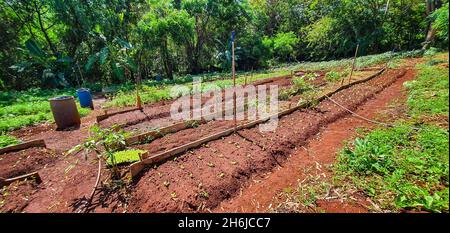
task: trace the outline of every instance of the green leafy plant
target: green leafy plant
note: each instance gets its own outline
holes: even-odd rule
[[[448,43],[449,35],[449,31],[448,33],[449,27],[449,3],[446,3],[445,5],[435,11],[431,16],[431,17],[434,21],[433,22],[432,27],[437,30],[437,34],[443,41]]]
[[[311,81],[315,80],[319,75],[313,72],[309,73],[307,73],[302,76],[301,77],[306,80]]]
[[[93,189],[89,198],[86,206],[86,210],[91,203],[97,189],[100,179],[102,167],[102,161],[104,161],[110,166],[106,166],[111,170],[112,179],[116,180],[121,178],[117,168],[118,161],[114,155],[117,151],[125,149],[126,144],[125,137],[128,135],[122,130],[118,131],[113,128],[115,127],[110,128],[102,129],[97,125],[95,125],[90,128],[89,134],[90,133],[89,137],[81,144],[76,146],[67,152],[71,154],[76,151],[83,150],[84,152],[85,160],[92,151],[96,157],[98,161],[98,167],[97,178]],[[117,158],[122,159],[121,156]]]
[[[38,44],[32,39],[28,39],[25,43],[25,47],[27,48],[29,54],[32,59],[31,61],[23,61],[10,67],[11,69],[16,70],[19,74],[27,70],[35,68],[39,71],[41,81],[44,85],[52,87],[65,87],[70,86],[66,78],[67,76],[71,75],[72,71],[73,62],[71,57],[60,55],[62,54],[49,54],[42,50]]]
[[[193,121],[187,121],[186,124],[189,128],[197,128],[200,124],[200,122],[196,120],[191,120]]]
[[[419,70],[420,70],[418,76],[415,80],[408,82],[404,84],[408,91],[409,98],[408,98],[407,102],[411,109],[411,114],[415,117],[421,118],[419,117],[424,114],[431,115],[449,115],[449,81],[448,68],[437,66],[432,63],[428,64],[418,66]]]
[[[282,89],[279,93],[279,97],[278,97],[280,101],[285,101],[289,100],[292,96],[292,93],[291,89]]]
[[[12,136],[6,135],[0,135],[0,148],[2,148],[8,146],[17,144],[21,142],[20,140]]]
[[[117,165],[118,165],[126,163],[130,163],[138,161],[140,161],[140,155],[141,155],[147,152],[144,150],[123,150],[125,151],[120,151],[113,153],[113,155],[109,158],[107,159],[107,163],[109,166],[113,166],[113,159],[115,163]]]
[[[343,78],[342,74],[336,71],[331,71],[326,73],[325,78],[328,82],[335,82],[341,80],[341,78]]]
[[[116,157],[114,155],[115,152],[119,151],[124,149],[126,145],[125,138],[128,134],[122,130],[117,131],[112,128],[101,129],[99,126],[95,125],[90,128],[90,135],[83,144],[79,145],[71,150],[84,149],[84,154],[86,158],[90,152],[94,152],[99,160],[99,161],[103,160],[111,165],[114,175],[116,175],[117,165]]]
[[[418,66],[419,71],[418,76],[414,81],[404,83],[408,90],[408,98],[407,102],[409,109],[407,120],[398,121],[396,126],[389,128],[382,128],[371,131],[364,136],[356,139],[345,148],[339,155],[336,170],[340,181],[349,180],[365,192],[384,209],[393,210],[404,209],[425,210],[433,212],[449,212],[449,133],[447,128],[424,123],[423,119],[431,116],[440,115],[448,116],[448,68],[444,68],[438,65],[423,64]]]
[[[369,133],[366,137],[357,139],[339,155],[338,171],[346,177],[352,177],[357,186],[366,191],[368,195],[381,203],[384,208],[404,208],[423,209],[438,212],[444,212],[448,211],[449,198],[448,193],[449,169],[448,157],[449,149],[448,144],[449,136],[448,132],[440,128],[429,126],[424,126],[418,132],[407,125],[402,125],[389,129],[379,129]]]
[[[90,72],[96,62],[108,75],[109,73],[118,81],[124,81],[125,79],[126,73],[136,72],[138,68],[133,60],[126,51],[132,50],[134,47],[128,42],[118,38],[117,38],[110,42],[105,42],[106,46],[100,49],[100,51],[96,53],[91,55],[86,62],[85,67],[86,72]]]
[[[293,78],[292,82],[294,86],[298,91],[296,91],[301,93],[312,89],[312,88],[311,84],[307,83],[303,77],[295,77],[297,78]]]

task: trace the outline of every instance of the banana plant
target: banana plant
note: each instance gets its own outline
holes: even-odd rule
[[[112,76],[120,81],[124,81],[125,77],[126,77],[125,73],[136,72],[138,68],[136,64],[133,60],[128,54],[134,47],[128,42],[124,40],[118,38],[107,44],[96,53],[91,55],[88,59],[84,67],[86,72],[90,72],[93,68],[95,64],[98,64],[100,68],[112,71]]]
[[[29,39],[25,42],[25,46],[27,49],[27,54],[32,59],[23,61],[10,67],[12,69],[19,73],[26,71],[33,68],[37,69],[40,73],[41,79],[41,84],[48,85],[54,87],[65,87],[70,86],[66,79],[66,77],[72,74],[73,58],[66,56],[62,56],[61,54],[53,55],[47,53],[39,47],[39,46],[33,39]]]

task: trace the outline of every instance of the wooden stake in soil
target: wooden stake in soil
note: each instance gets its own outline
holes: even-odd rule
[[[141,100],[139,93],[140,85],[141,83],[139,70],[138,73],[136,76],[136,107],[140,109],[142,109],[142,105]]]
[[[236,86],[235,67],[235,45],[234,40],[235,32],[233,31],[231,36],[232,48],[232,68],[233,86],[233,115],[234,125],[234,129],[236,132],[237,123],[236,114],[237,116],[236,109]]]
[[[357,45],[354,57],[352,64],[352,67],[348,82],[350,84],[354,70],[357,56],[359,48],[359,44],[357,44]]]
[[[22,181],[28,179],[34,179],[36,183],[40,184],[42,181],[41,177],[39,176],[38,172],[33,172],[31,173],[19,176],[13,178],[5,179],[1,177],[0,178],[0,187],[2,187],[10,184],[17,181]]]

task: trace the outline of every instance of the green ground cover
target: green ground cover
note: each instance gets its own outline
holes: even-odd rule
[[[395,127],[377,129],[353,141],[340,153],[337,168],[337,172],[341,180],[350,180],[358,188],[362,190],[383,209],[393,211],[404,209],[423,210],[435,212],[449,212],[449,135],[448,128],[438,126],[424,122],[424,118],[440,115],[448,117],[449,107],[449,84],[448,67],[439,66],[440,62],[431,59],[427,62],[417,66],[419,72],[417,78],[413,81],[404,83],[408,90],[408,98],[407,103],[409,110],[406,118],[397,121]]]

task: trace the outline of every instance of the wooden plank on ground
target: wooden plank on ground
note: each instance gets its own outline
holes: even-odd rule
[[[112,116],[126,113],[139,110],[141,110],[144,108],[135,107],[135,108],[119,111],[111,113],[107,113],[107,114],[97,116],[96,119],[97,123],[101,123],[100,122],[107,119]]]
[[[42,181],[38,173],[39,172],[33,172],[31,173],[19,176],[12,178],[6,179],[0,178],[0,187],[2,187],[10,184],[17,181],[21,181],[27,179],[31,179],[31,178],[35,179],[35,180],[38,184],[42,182]]]
[[[137,135],[131,137],[126,139],[126,143],[129,145],[135,144],[146,140],[150,137],[154,139],[159,138],[167,134],[177,132],[185,129],[190,127],[195,121],[185,122],[183,121],[169,126],[153,130]]]
[[[162,137],[167,134],[173,133],[190,128],[195,124],[204,124],[210,121],[216,120],[215,119],[216,113],[214,113],[204,116],[203,116],[201,120],[195,120],[183,121],[172,125],[142,133],[138,135],[132,136],[126,139],[126,143],[129,145],[136,144],[145,141],[149,138],[156,139]],[[122,128],[123,126],[124,125],[120,125],[116,128]],[[227,111],[232,108],[229,108],[224,110],[225,113]]]
[[[2,154],[10,152],[18,151],[33,147],[46,147],[45,141],[42,139],[38,139],[40,140],[34,140],[22,143],[15,145],[8,146],[0,149],[0,154]]]
[[[139,174],[139,172],[147,166],[156,163],[163,161],[178,154],[182,153],[190,149],[195,148],[207,142],[216,140],[223,137],[230,135],[234,133],[234,128],[233,128],[208,136],[187,144],[180,146],[158,154],[152,156],[144,157],[143,155],[143,160],[130,165],[130,171],[132,178]],[[258,120],[238,126],[236,130],[240,130],[253,127],[258,124],[262,123],[270,119],[269,117],[262,119]]]

